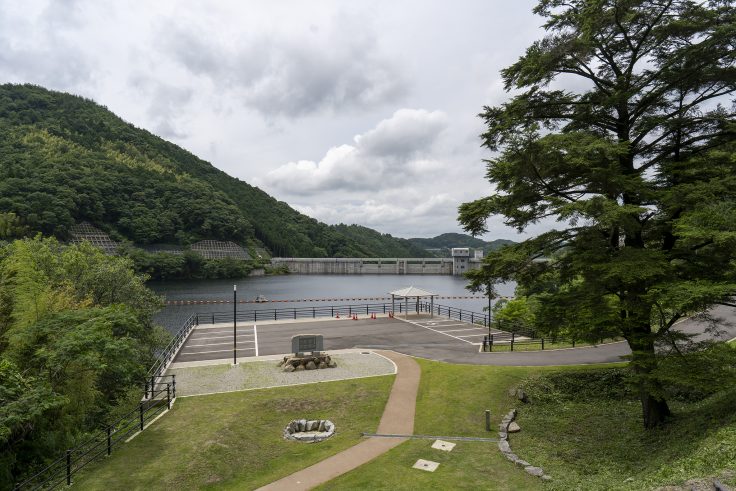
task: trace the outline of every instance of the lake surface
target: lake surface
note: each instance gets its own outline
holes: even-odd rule
[[[348,300],[353,298],[388,297],[388,292],[410,286],[415,286],[442,296],[469,296],[473,294],[466,289],[468,282],[464,277],[444,275],[282,275],[278,276],[251,277],[235,280],[199,280],[156,282],[149,282],[149,287],[169,300],[198,301],[226,300],[231,301],[233,297],[233,284],[237,284],[238,300],[253,300],[259,295],[278,302],[238,304],[238,310],[266,310],[285,308],[374,303],[382,303],[384,300]],[[176,332],[184,321],[193,313],[232,312],[232,304],[202,304],[196,305],[166,306],[155,319],[172,332]],[[488,299],[435,299],[435,303],[482,313]],[[515,283],[497,285],[497,293],[502,296],[513,296]],[[320,301],[294,301],[305,299],[320,299]]]

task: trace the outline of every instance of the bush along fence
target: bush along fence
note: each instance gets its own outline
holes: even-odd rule
[[[18,483],[14,486],[14,490],[44,490],[72,484],[74,475],[96,459],[111,455],[113,448],[121,442],[125,442],[143,430],[166,410],[170,409],[176,395],[176,382],[175,375],[164,375],[166,369],[196,324],[196,316],[191,316],[183,325],[168,345],[158,356],[156,361],[149,370],[143,384],[143,396],[138,406],[83,443],[71,449],[66,450],[64,454],[22,482]]]
[[[581,344],[592,345],[621,340],[602,333],[596,336],[581,339],[556,335],[545,336],[521,323],[499,319],[489,319],[489,315],[440,305],[433,305],[423,301],[419,306],[419,312],[432,312],[437,315],[482,326],[488,329],[488,333],[481,344],[481,350],[485,352],[500,351],[516,351],[555,349],[580,346]]]
[[[15,490],[30,490],[51,489],[65,485],[71,485],[75,474],[92,462],[103,456],[109,456],[115,446],[128,440],[143,429],[166,410],[170,409],[172,402],[176,396],[176,388],[175,375],[152,377],[146,384],[146,397],[139,403],[137,407],[107,427],[98,434],[74,448],[66,450],[64,454],[24,481],[15,485]]]

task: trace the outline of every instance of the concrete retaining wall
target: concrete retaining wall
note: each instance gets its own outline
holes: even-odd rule
[[[272,266],[286,265],[290,273],[299,274],[415,274],[440,275],[453,275],[453,258],[447,258],[272,258]]]

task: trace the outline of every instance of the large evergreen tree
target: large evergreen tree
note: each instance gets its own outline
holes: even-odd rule
[[[656,368],[655,344],[667,335],[677,320],[723,301],[736,290],[736,175],[734,106],[733,95],[736,88],[736,13],[732,1],[640,0],[541,0],[534,12],[546,18],[546,37],[532,44],[517,62],[502,72],[506,88],[516,94],[500,107],[485,107],[481,115],[488,127],[482,142],[499,156],[488,161],[487,177],[495,189],[490,196],[460,206],[460,220],[470,233],[483,233],[488,216],[502,215],[506,223],[522,231],[539,220],[554,218],[559,225],[553,230],[488,256],[483,269],[471,276],[477,287],[495,280],[516,279],[527,292],[544,292],[541,312],[582,311],[593,316],[589,329],[615,330],[629,342],[646,427],[656,426],[670,414],[665,395],[653,374]]]

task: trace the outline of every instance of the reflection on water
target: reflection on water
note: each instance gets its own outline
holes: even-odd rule
[[[388,292],[412,285],[443,296],[466,296],[471,294],[466,288],[467,280],[457,276],[405,275],[285,275],[281,276],[252,277],[235,280],[203,280],[150,282],[148,286],[169,300],[233,300],[233,284],[237,284],[238,300],[254,300],[259,294],[270,300],[288,300],[346,298],[386,297]],[[207,304],[201,305],[167,306],[157,316],[156,320],[174,333],[190,315],[196,313],[232,311],[232,304]],[[308,307],[322,305],[378,303],[383,301],[325,301],[315,302],[277,302],[238,304],[238,310],[270,310],[276,308]],[[437,303],[479,312],[488,304],[486,299],[440,299]],[[513,296],[515,284],[508,283],[497,286],[498,295]]]

